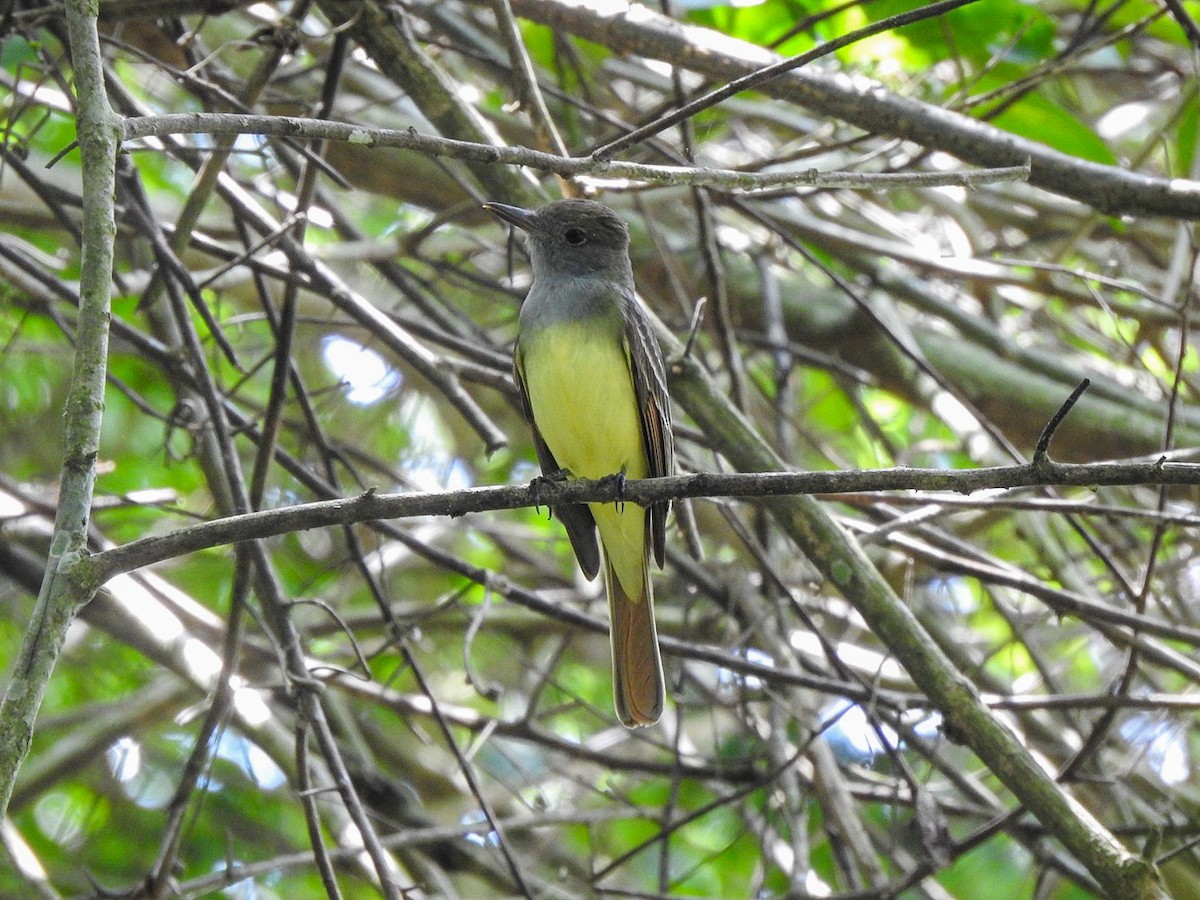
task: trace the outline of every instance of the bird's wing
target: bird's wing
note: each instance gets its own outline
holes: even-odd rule
[[[674,474],[674,449],[669,398],[667,390],[665,365],[658,342],[653,334],[650,319],[635,295],[625,297],[625,339],[629,354],[633,380],[641,417],[643,438],[650,478]],[[665,522],[670,502],[660,502],[650,506],[650,540],[658,567],[663,567],[665,554]]]
[[[585,504],[567,504],[553,507],[552,512],[563,524],[581,569],[588,580],[595,579],[600,567],[600,556],[594,519]],[[545,476],[553,476],[562,470],[541,435],[535,420],[523,376],[523,357],[519,341],[514,350],[513,373],[525,416],[530,425],[540,466]]]

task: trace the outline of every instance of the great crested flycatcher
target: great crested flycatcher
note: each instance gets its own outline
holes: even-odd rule
[[[627,226],[612,210],[597,202],[571,198],[532,211],[498,203],[484,204],[496,216],[528,233],[534,281],[519,313],[519,333],[514,353],[514,372],[543,473],[596,479],[617,474],[636,479],[671,475],[675,464],[663,357],[634,287]],[[565,527],[581,569],[592,580],[602,563],[595,535],[599,531],[610,614],[616,713],[626,727],[651,725],[659,719],[664,705],[664,683],[656,633],[648,558],[651,551],[661,569],[664,559],[665,519],[669,504],[663,501],[644,510],[634,504],[566,505],[553,510]]]

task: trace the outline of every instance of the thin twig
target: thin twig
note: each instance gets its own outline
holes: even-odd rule
[[[1041,433],[1036,444],[1033,459],[1033,464],[1036,468],[1044,465],[1049,461],[1048,449],[1055,433],[1075,405],[1090,385],[1090,379],[1085,377],[1073,391],[1051,418]]]
[[[593,156],[599,159],[608,159],[621,150],[638,143],[721,102],[737,93],[757,87],[787,72],[792,71],[847,46],[871,36],[889,31],[914,22],[934,17],[971,3],[976,0],[942,0],[908,12],[886,18],[826,42],[800,55],[782,60],[739,78],[694,100],[665,116],[595,150]]]

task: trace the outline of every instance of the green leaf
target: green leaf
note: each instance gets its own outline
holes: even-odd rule
[[[1117,162],[1116,156],[1090,125],[1057,103],[1049,99],[1039,90],[1024,96],[990,120],[994,125],[1012,133],[1044,143],[1062,152],[1081,159],[1111,165]]]

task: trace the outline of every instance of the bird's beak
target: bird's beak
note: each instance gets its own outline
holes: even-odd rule
[[[483,207],[498,217],[511,225],[526,231],[532,231],[534,227],[534,212],[518,207],[501,203],[488,201],[484,203]]]

